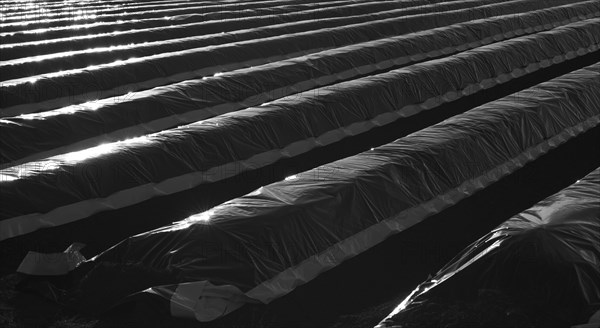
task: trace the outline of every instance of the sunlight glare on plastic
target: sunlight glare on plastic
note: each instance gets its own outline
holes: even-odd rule
[[[154,141],[152,139],[146,136],[141,136],[116,142],[108,143],[78,151],[73,152],[57,156],[58,157],[53,158],[57,160],[57,161],[66,163],[73,164],[110,153],[120,148],[131,145],[140,146],[147,143],[148,145]]]
[[[19,178],[11,175],[1,173],[0,176],[0,183],[5,182],[13,181],[18,179]]]
[[[292,175],[287,177],[286,176],[285,181],[290,181],[298,179],[297,175]]]
[[[117,143],[109,143],[105,144],[90,148],[65,154],[60,156],[60,159],[68,163],[75,163],[83,161],[88,159],[93,158],[109,153],[113,151],[117,148]]]
[[[17,118],[26,120],[47,119],[47,118],[60,115],[71,114],[84,111],[95,111],[105,105],[109,100],[100,100],[96,99],[85,103],[67,106],[53,110],[41,112],[31,113],[18,115]]]
[[[33,175],[45,172],[56,170],[60,168],[59,163],[53,160],[45,160],[43,161],[33,162],[7,168],[0,171],[0,182],[12,181],[23,178],[26,178]]]
[[[214,209],[211,209],[198,214],[193,215],[184,220],[188,223],[205,222],[207,222],[210,220],[214,213]]]

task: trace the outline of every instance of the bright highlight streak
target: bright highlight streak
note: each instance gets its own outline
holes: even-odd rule
[[[197,214],[191,216],[184,220],[188,223],[208,222],[214,214],[216,210],[212,209],[207,211]]]
[[[287,177],[286,176],[285,181],[297,180],[296,179],[298,178],[297,175],[292,175]]]

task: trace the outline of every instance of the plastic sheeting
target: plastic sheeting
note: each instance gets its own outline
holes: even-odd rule
[[[79,266],[75,274],[83,277],[74,293],[61,300],[86,311],[101,312],[115,303],[101,303],[99,299],[117,302],[134,291],[130,286],[137,286],[139,291],[161,297],[170,306],[172,315],[207,321],[215,319],[249,302],[269,303],[345,260],[359,254],[387,238],[452,205],[507,175],[578,134],[600,124],[600,64],[596,64],[474,109],[375,149],[301,173],[173,224],[128,238]],[[142,285],[136,279],[136,272],[152,272],[156,279],[154,284]],[[35,268],[23,268],[24,272],[35,273]],[[115,285],[105,286],[117,280],[123,291]]]
[[[231,40],[235,36],[235,41],[241,41],[244,36],[256,36],[256,32],[266,28],[265,32],[286,34],[329,26],[338,26],[397,15],[405,15],[426,12],[430,10],[437,11],[469,7],[474,4],[467,2],[462,4],[433,6],[430,1],[420,0],[416,1],[396,1],[361,3],[349,2],[336,3],[335,7],[322,8],[323,2],[314,10],[315,4],[301,6],[308,10],[288,12],[290,6],[285,6],[286,11],[279,7],[260,8],[244,11],[230,11],[204,14],[190,14],[182,18],[154,18],[148,21],[136,19],[132,21],[107,22],[97,27],[93,25],[88,28],[66,26],[62,28],[38,29],[30,31],[22,31],[21,34],[4,33],[5,43],[26,43],[16,47],[26,47],[37,50],[29,53],[30,57],[19,58],[14,46],[4,59],[20,58],[24,62],[35,60],[35,55],[49,54],[54,50],[84,50],[86,42],[94,42],[88,45],[93,48],[114,45],[116,40],[122,44],[131,43],[129,57],[181,50],[206,45],[201,42],[204,38],[192,38],[195,37],[228,32],[226,38],[217,38],[213,35],[210,39],[214,41],[212,45],[219,44],[218,40]],[[12,66],[3,79],[12,79],[24,74],[24,70],[38,74],[54,68],[64,69],[87,66],[75,66],[79,63],[86,63],[82,59],[69,63],[74,57],[69,55],[69,59],[62,58],[55,61],[46,60],[38,65]],[[110,52],[105,49],[101,55],[87,57],[88,60],[101,60],[107,62],[122,59],[123,53],[119,54],[120,49],[112,47]],[[190,13],[199,7],[194,6],[178,10]],[[116,24],[121,31],[113,31]],[[50,47],[47,39],[54,39]],[[243,17],[251,13],[253,17]],[[79,42],[70,47],[75,40]],[[217,21],[211,17],[220,17]],[[44,68],[44,63],[48,63],[48,67]],[[149,46],[155,47],[153,51]]]
[[[170,17],[182,15],[191,15],[188,10],[195,9],[201,14],[212,13],[230,13],[236,9],[243,12],[247,10],[267,8],[278,8],[288,6],[292,11],[313,6],[325,7],[358,2],[356,1],[342,0],[326,1],[316,4],[309,0],[253,1],[231,1],[217,4],[213,1],[183,1],[120,1],[116,2],[106,1],[98,1],[98,3],[92,3],[88,1],[84,3],[47,2],[37,1],[37,3],[44,5],[45,11],[41,13],[34,7],[28,6],[17,1],[13,4],[7,3],[4,8],[6,12],[3,26],[15,27],[19,26],[58,25],[80,20],[91,20],[100,19],[104,20],[112,18],[117,19],[121,16],[141,19],[159,16],[164,17]],[[73,12],[72,8],[80,8],[84,14],[92,13],[97,16],[83,15],[77,15],[77,11]],[[31,16],[38,13],[38,16]],[[210,19],[217,19],[217,16]]]
[[[170,25],[174,22],[185,23],[204,21],[234,19],[240,20],[254,16],[271,15],[285,16],[302,11],[313,10],[326,10],[337,6],[352,7],[358,5],[356,0],[327,1],[315,3],[308,1],[288,0],[286,1],[239,1],[217,4],[213,1],[182,1],[178,3],[166,4],[151,3],[144,1],[142,5],[129,3],[119,4],[110,8],[99,8],[85,3],[79,16],[73,9],[75,4],[71,4],[67,9],[59,8],[54,12],[48,11],[41,13],[34,11],[22,11],[17,15],[5,16],[5,21],[2,25],[4,31],[8,33],[22,32],[23,26],[33,29],[69,25],[73,25],[73,21],[84,23],[99,20],[126,28],[131,27],[152,27],[160,21]],[[23,19],[23,15],[31,15],[36,13],[38,19],[31,20]],[[418,1],[403,2],[406,5],[410,5]],[[131,20],[135,20],[138,24],[131,26]],[[272,18],[276,21],[283,18]]]
[[[600,4],[597,0],[517,14],[513,14],[467,22],[417,33],[372,41],[326,51],[307,56],[226,73],[215,77],[188,81],[130,94],[126,96],[101,100],[40,113],[8,118],[0,121],[3,137],[0,141],[0,162],[8,166],[119,140],[161,130],[230,112],[315,88],[399,65],[405,65],[428,58],[435,58],[525,34],[534,33],[570,23],[572,19],[585,19],[600,15]]]
[[[370,3],[356,3],[356,1],[328,1],[316,3],[301,3],[306,1],[291,1],[257,1],[214,4],[214,2],[200,1],[184,1],[173,3],[163,3],[133,2],[114,5],[94,6],[87,3],[80,8],[82,15],[72,15],[77,13],[73,5],[69,8],[50,9],[38,15],[47,19],[28,20],[16,15],[4,17],[4,21],[11,21],[2,25],[3,31],[0,36],[8,36],[7,43],[24,42],[34,40],[43,40],[45,36],[56,38],[73,36],[73,34],[86,34],[111,32],[105,25],[112,24],[122,30],[139,29],[173,25],[173,22],[184,23],[233,19],[242,20],[257,16],[276,15],[281,17],[272,20],[284,22],[288,15],[311,10],[321,10],[329,13],[338,6],[349,7],[358,11],[365,7],[384,8],[391,9],[399,7],[398,1],[389,1],[380,6]],[[33,15],[35,11],[23,11],[21,15]],[[69,31],[82,28],[82,32]],[[231,27],[242,25],[238,23]],[[26,31],[23,26],[29,27]],[[78,24],[72,23],[79,20]]]
[[[356,135],[404,117],[437,107],[441,104],[529,73],[546,66],[596,50],[600,41],[600,19],[590,19],[543,32],[481,47],[453,56],[414,65],[409,67],[313,90],[301,97],[287,97],[259,107],[242,110],[177,128],[141,137],[91,148],[1,170],[0,194],[5,203],[0,212],[0,239],[14,237],[40,228],[68,223],[104,210],[125,207],[154,197],[189,189],[202,183],[218,181],[251,169],[265,166],[285,157],[292,157],[319,146],[333,143],[350,135]]]
[[[482,297],[481,291],[494,290],[512,299],[509,307],[498,306],[494,314],[510,323],[511,312],[501,313],[511,307],[513,312],[533,307],[536,315],[547,316],[545,323],[531,319],[535,326],[564,326],[587,322],[590,315],[600,309],[600,167],[574,184],[508,220],[470,246],[438,272],[434,277],[423,283],[376,327],[387,328],[463,325],[477,315],[477,311],[490,309],[472,307],[471,313],[460,315],[459,304],[466,299],[474,300]],[[454,312],[453,322],[444,322],[443,315]],[[512,317],[523,316],[525,311],[516,313]],[[487,318],[480,318],[479,325]],[[493,322],[499,326],[503,322]]]
[[[284,59],[296,57],[323,50],[376,39],[439,27],[461,22],[512,13],[524,12],[573,2],[568,0],[516,0],[507,2],[438,13],[421,14],[377,20],[343,26],[282,35],[276,34],[259,39],[243,40],[228,39],[227,44],[197,48],[130,59],[78,69],[68,70],[19,79],[4,81],[0,87],[0,99],[3,105],[2,116],[10,116],[25,112],[45,110],[96,99],[126,94],[127,92],[141,90],[166,84],[215,74],[222,71],[238,69]],[[228,38],[225,34],[214,38]],[[206,46],[215,43],[212,38]]]

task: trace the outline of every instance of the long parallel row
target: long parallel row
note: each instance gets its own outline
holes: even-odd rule
[[[3,105],[2,116],[10,116],[25,112],[40,111],[101,98],[124,94],[128,92],[210,75],[224,71],[253,66],[342,46],[390,36],[429,29],[481,18],[528,11],[573,2],[566,0],[535,1],[527,0],[516,0],[500,3],[439,13],[422,14],[372,21],[344,26],[236,42],[230,39],[226,41],[232,43],[160,54],[90,67],[85,69],[77,69],[33,76],[26,78],[4,81],[0,87],[0,99]]]
[[[422,63],[384,73],[316,89],[298,96],[282,98],[255,108],[248,108],[177,128],[141,137],[91,148],[1,170],[2,180],[1,196],[6,203],[1,212],[1,239],[17,236],[43,227],[59,225],[81,219],[99,211],[122,208],[151,198],[188,189],[203,183],[217,181],[251,169],[262,167],[283,158],[302,154],[313,148],[333,143],[351,135],[355,135],[422,111],[510,80],[556,63],[595,51],[600,44],[600,19],[595,18],[562,26],[555,29],[484,46],[448,57]],[[102,179],[89,181],[90,170],[102,175]]]
[[[392,10],[433,4],[435,2],[422,0],[404,1],[395,0],[386,2],[335,3],[336,6],[324,7],[322,2],[318,8],[309,7],[305,10],[297,10],[293,12],[278,12],[279,7],[270,7],[267,14],[252,16],[236,11],[237,16],[226,19],[232,12],[197,13],[193,15],[177,16],[142,18],[132,18],[128,15],[128,20],[93,22],[95,23],[58,26],[0,33],[4,44],[17,43],[38,40],[44,40],[77,36],[82,35],[90,35],[114,32],[115,27],[125,31],[129,30],[148,31],[152,28],[162,27],[173,32],[180,31],[183,25],[197,33],[206,34],[244,29],[309,19],[318,19],[366,14]],[[444,0],[437,0],[436,2],[447,2]],[[206,24],[189,24],[202,22]],[[177,25],[172,25],[175,20]],[[194,12],[192,7],[189,11]],[[207,7],[202,7],[203,11]]]
[[[124,17],[140,19],[169,15],[187,15],[192,11],[197,11],[207,13],[222,12],[225,16],[213,16],[214,18],[237,17],[244,17],[244,14],[254,15],[254,9],[275,8],[273,11],[261,12],[264,14],[269,12],[277,14],[281,14],[292,11],[320,7],[324,8],[332,6],[339,6],[357,2],[350,0],[339,0],[316,3],[309,1],[284,0],[286,1],[254,1],[217,4],[213,2],[188,2],[186,6],[168,4],[165,8],[154,10],[147,10],[155,5],[152,4],[132,6],[126,8],[106,9],[89,9],[71,10],[71,7],[62,8],[55,13],[49,13],[35,9],[22,15],[15,15],[4,19],[9,23],[3,23],[0,27],[4,27],[21,26],[26,25],[30,27],[34,24],[48,24],[52,26],[57,24],[72,22],[74,18],[77,20],[97,19],[108,20],[118,20]],[[141,8],[143,10],[129,11],[130,8],[137,9]],[[278,9],[286,9],[283,11],[278,11]],[[47,17],[39,20],[40,17]],[[84,17],[79,18],[80,15]]]
[[[161,281],[161,286],[143,286],[140,292],[162,297],[169,303],[172,315],[210,321],[252,302],[269,303],[344,261],[367,250],[391,235],[402,231],[437,213],[497,181],[570,139],[600,123],[600,64],[596,64],[474,109],[375,149],[313,169],[281,182],[272,184],[171,225],[131,237],[95,257],[79,268],[85,270],[106,264],[116,266],[116,272],[123,272],[123,277],[117,275],[114,279],[127,279],[135,276],[125,272],[132,264],[157,272],[169,272],[170,281]],[[75,307],[84,308],[99,295],[86,294],[84,298],[67,298]],[[106,283],[102,275],[88,275],[83,283],[88,286],[101,286]],[[111,298],[117,300],[131,292],[112,289]],[[122,286],[128,286],[132,281],[125,280]]]
[[[40,13],[40,9],[43,8],[43,13],[47,13],[49,17],[56,16],[68,15],[72,9],[114,11],[120,12],[134,8],[153,6],[158,8],[175,4],[180,5],[189,4],[189,1],[182,0],[172,1],[151,1],[143,2],[143,5],[126,1],[87,1],[83,3],[56,1],[40,1],[30,2],[16,1],[12,3],[10,1],[2,2],[4,18],[8,19],[12,18],[21,21],[24,19],[16,17]]]
[[[15,79],[22,76],[39,75],[50,71],[85,67],[93,64],[108,63],[116,60],[147,56],[159,53],[173,52],[182,50],[274,36],[307,31],[323,28],[341,26],[380,19],[409,15],[431,11],[441,11],[472,6],[474,3],[467,2],[458,6],[454,4],[444,5],[433,5],[412,7],[375,13],[370,12],[367,7],[364,12],[351,15],[344,15],[345,11],[353,8],[336,8],[326,11],[320,10],[316,11],[298,12],[293,15],[277,16],[276,20],[264,15],[251,21],[235,19],[204,22],[191,24],[180,22],[176,25],[93,35],[88,34],[56,39],[45,39],[44,43],[33,44],[41,51],[50,52],[59,46],[63,48],[67,45],[59,41],[75,42],[77,47],[69,47],[67,52],[56,52],[4,61],[0,65],[7,72],[1,77],[5,80]],[[29,42],[15,45],[5,45],[7,52],[3,54],[3,59],[7,59],[12,54],[11,50],[28,50],[22,47],[33,43]],[[82,39],[95,43],[93,48],[76,51],[85,45]],[[329,14],[330,10],[343,17],[326,18],[318,17],[324,14]],[[277,22],[282,17],[290,17],[287,22]],[[103,40],[113,45],[102,47]],[[116,39],[122,46],[114,45]],[[475,4],[482,2],[477,0]]]
[[[45,39],[44,43],[22,43],[14,45],[6,44],[2,59],[8,59],[12,55],[19,56],[17,52],[27,50],[30,56],[3,61],[0,65],[6,72],[2,78],[8,80],[28,75],[38,75],[56,69],[82,68],[93,64],[108,63],[114,61],[166,52],[171,52],[211,45],[223,44],[229,41],[240,41],[312,30],[327,27],[342,26],[359,22],[403,15],[409,15],[431,11],[438,11],[450,8],[463,8],[474,3],[466,3],[459,6],[453,5],[431,5],[425,6],[415,3],[415,7],[410,7],[389,11],[374,13],[365,10],[351,15],[343,14],[347,11],[354,11],[354,8],[347,7],[324,10],[312,10],[274,17],[263,16],[250,20],[231,19],[188,24],[181,21],[176,25],[143,29],[127,30],[119,32],[96,35],[88,34],[63,38]],[[85,49],[85,42],[93,42],[93,47]],[[76,43],[75,47],[65,45],[63,41]],[[331,12],[341,17],[320,17],[326,15],[331,16]],[[62,50],[66,47],[69,51],[63,52],[54,52],[54,50]],[[285,21],[277,21],[285,17]],[[39,55],[33,56],[34,52]]]
[[[0,163],[9,166],[119,140],[139,136],[231,112],[293,94],[299,94],[315,88],[353,78],[380,70],[407,65],[419,61],[443,56],[514,37],[550,29],[573,22],[571,18],[582,19],[600,16],[600,4],[596,0],[557,7],[472,21],[400,36],[381,39],[325,51],[306,56],[225,73],[216,77],[186,81],[130,94],[125,97],[111,98],[38,113],[6,118],[0,121],[4,135],[0,142]]]
[[[220,32],[215,26],[222,28],[226,31],[230,31],[229,25],[234,25],[232,30],[236,30],[236,26],[243,26],[246,21],[252,18],[238,18],[234,17],[214,19],[201,15],[199,24],[193,24],[195,17],[199,14],[190,17],[185,16],[160,17],[156,19],[168,21],[169,25],[160,28],[160,26],[147,28],[142,24],[133,29],[118,30],[100,34],[88,33],[81,35],[72,35],[60,38],[44,38],[43,40],[17,43],[3,43],[0,47],[3,51],[2,58],[6,59],[21,58],[24,50],[29,56],[59,53],[67,50],[81,50],[121,44],[138,43],[153,41],[167,41],[175,37],[199,35],[207,34],[197,27],[204,27],[208,30],[218,30],[214,33]],[[188,29],[183,29],[181,25],[196,27],[192,32]],[[301,15],[307,12],[318,12],[318,9],[297,12]],[[182,35],[175,34],[175,30]],[[267,17],[274,20],[277,18]],[[328,11],[335,8],[328,8]]]

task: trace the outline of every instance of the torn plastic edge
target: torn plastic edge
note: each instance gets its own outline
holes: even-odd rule
[[[85,245],[81,243],[74,243],[61,253],[42,253],[29,251],[18,267],[17,272],[30,275],[47,276],[54,276],[65,275],[77,267],[81,263],[86,261],[86,259],[80,252],[81,249],[85,247]]]
[[[437,213],[482,189],[577,135],[600,123],[600,114],[577,125],[564,129],[561,133],[535,146],[528,149],[512,159],[476,178],[467,181],[448,192],[420,205],[404,211],[395,216],[370,227],[332,246],[322,253],[312,256],[301,263],[280,273],[273,278],[260,284],[244,294],[237,287],[230,285],[216,286],[207,281],[191,282],[170,286],[159,286],[150,288],[144,291],[170,299],[171,315],[178,317],[194,318],[199,321],[211,321],[230,313],[248,303],[262,302],[266,304],[290,292],[298,286],[311,280],[323,272],[336,266],[345,260],[361,253],[383,241],[389,236],[402,231],[430,216]],[[61,275],[67,273],[86,260],[79,251],[83,248],[84,244],[74,243],[62,253],[44,254],[29,252],[19,267],[18,272],[34,275]],[[450,275],[441,279],[438,283],[450,277]],[[457,272],[469,264],[462,265]],[[409,297],[414,296],[418,288]],[[433,287],[430,286],[419,294]],[[469,262],[476,261],[472,258]]]

